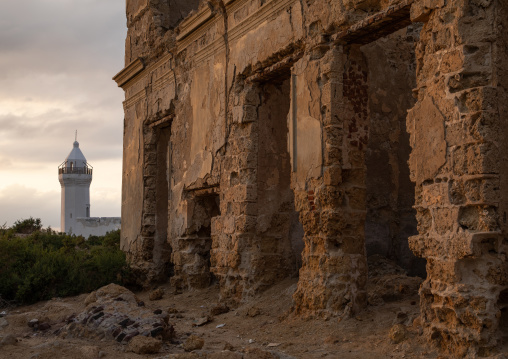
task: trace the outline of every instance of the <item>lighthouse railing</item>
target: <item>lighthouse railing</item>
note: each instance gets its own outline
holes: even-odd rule
[[[71,166],[65,161],[58,167],[58,171],[59,175],[62,174],[83,174],[92,175],[93,169],[93,167],[86,162],[85,163],[84,161],[82,166]]]

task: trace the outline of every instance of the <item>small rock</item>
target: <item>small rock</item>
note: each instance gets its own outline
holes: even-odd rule
[[[138,354],[157,354],[160,350],[162,345],[161,341],[151,337],[147,337],[138,335],[131,340],[128,345],[127,350],[131,351]]]
[[[107,354],[107,353],[103,351],[99,351],[99,355],[98,353],[99,358],[104,358]]]
[[[154,301],[162,299],[164,295],[164,291],[162,289],[158,288],[150,293],[149,298],[152,301]]]
[[[192,325],[195,326],[201,326],[205,324],[210,322],[212,319],[211,317],[207,316],[205,317],[199,318],[194,321]]]
[[[225,326],[225,324],[220,324],[215,327],[217,328],[221,328]]]
[[[249,339],[248,343],[251,344],[255,343],[255,340],[251,339]]]
[[[95,359],[98,357],[99,353],[99,348],[95,346],[81,346],[80,345],[79,350],[81,353],[81,357],[84,359]]]
[[[0,317],[3,317],[7,315],[7,312],[6,311],[2,311],[1,313],[0,311]]]
[[[266,346],[269,347],[277,347],[281,345],[281,343],[270,343]]]
[[[254,306],[250,308],[249,308],[247,312],[247,316],[251,317],[255,317],[261,314],[260,309]]]
[[[35,328],[34,327],[38,326],[39,322],[39,320],[37,319],[32,319],[28,322],[28,326],[31,328]]]
[[[0,343],[2,346],[7,345],[15,345],[17,343],[17,339],[11,334],[8,334],[8,335],[4,337]]]
[[[400,324],[395,324],[390,330],[389,336],[391,340],[394,344],[398,344],[407,339],[407,332],[404,326]]]
[[[204,343],[205,343],[203,339],[194,335],[192,335],[187,339],[183,345],[184,350],[188,352],[201,349],[204,345]]]
[[[138,307],[144,307],[145,305],[146,304],[142,301],[138,301],[140,302],[137,302]]]
[[[2,329],[8,326],[9,325],[8,321],[4,318],[0,318],[0,329]]]

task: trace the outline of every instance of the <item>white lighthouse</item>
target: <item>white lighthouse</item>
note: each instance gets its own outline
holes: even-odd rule
[[[77,228],[77,218],[90,218],[90,186],[92,179],[92,168],[87,162],[79,147],[79,143],[75,140],[72,150],[63,163],[58,167],[59,181],[61,185],[61,231],[70,234],[80,234]]]

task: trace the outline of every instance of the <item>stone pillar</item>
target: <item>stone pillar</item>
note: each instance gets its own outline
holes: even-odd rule
[[[248,290],[255,291],[252,284],[255,280],[256,274],[250,264],[250,257],[252,253],[252,244],[254,240],[258,209],[257,198],[258,137],[257,108],[260,104],[258,91],[255,87],[238,84],[234,88],[232,113],[229,117],[230,123],[227,130],[227,147],[222,164],[220,187],[221,191],[220,206],[221,215],[212,219],[212,236],[211,269],[220,282],[221,298],[238,303],[246,296]]]
[[[368,138],[368,121],[367,74],[365,62],[359,48],[330,49],[322,59],[312,61],[309,57],[299,61],[308,62],[302,75],[303,81],[311,83],[317,79],[318,84],[307,99],[299,90],[296,100],[297,108],[305,110],[308,103],[315,107],[317,98],[320,102],[319,107],[310,116],[319,119],[322,127],[323,165],[321,176],[306,180],[305,187],[296,190],[296,203],[305,232],[305,248],[302,255],[303,263],[297,290],[294,296],[297,312],[315,315],[350,315],[366,305],[366,291],[367,267],[365,251],[365,236],[364,231],[366,211],[365,158],[365,151]],[[303,114],[298,110],[298,126],[303,125]],[[301,169],[297,169],[296,178]]]
[[[427,278],[420,289],[422,322],[426,336],[442,349],[458,357],[469,355],[488,356],[500,337],[499,327],[502,314],[500,299],[508,284],[506,238],[501,229],[506,221],[506,213],[500,211],[500,203],[507,200],[500,195],[507,178],[503,177],[506,153],[501,152],[507,139],[500,134],[506,133],[505,119],[501,119],[498,107],[501,100],[493,65],[493,41],[501,37],[495,25],[501,2],[485,1],[448,0],[444,1],[417,2],[412,6],[412,20],[425,22],[417,48],[417,103],[408,115],[407,127],[411,137],[412,152],[409,161],[412,179],[416,184],[416,205],[419,235],[410,238],[411,249],[418,255],[427,259]]]
[[[288,70],[285,80],[266,83],[243,84],[241,79],[233,92],[232,112],[230,119],[227,149],[223,160],[220,186],[221,196],[221,216],[213,219],[212,232],[213,247],[211,252],[212,270],[220,280],[221,296],[237,303],[253,296],[279,281],[297,272],[295,256],[292,251],[291,239],[295,237],[291,227],[294,210],[294,197],[291,187],[290,159],[287,150],[287,120],[290,104],[290,75]]]

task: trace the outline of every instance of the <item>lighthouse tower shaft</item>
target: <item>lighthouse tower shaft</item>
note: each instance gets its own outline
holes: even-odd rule
[[[59,174],[59,180],[61,187],[61,231],[70,234],[75,233],[77,220],[79,218],[86,218],[90,217],[90,186],[92,179],[92,167],[87,163],[85,158],[79,148],[78,142],[76,141],[73,149],[64,162],[60,165],[58,170]]]

